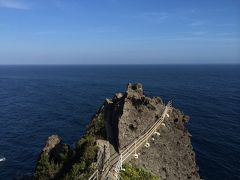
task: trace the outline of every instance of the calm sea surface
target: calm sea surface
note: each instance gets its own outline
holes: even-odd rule
[[[162,97],[164,101],[173,100],[173,105],[192,117],[187,126],[192,136],[192,142],[197,158],[201,177],[205,179],[240,179],[240,65],[160,65],[158,66],[0,66],[0,156],[6,157],[6,161],[0,163],[0,179],[7,180],[19,175],[33,172],[35,163],[47,137],[52,134],[59,134],[65,142],[72,144],[79,139],[84,132],[86,126],[92,116],[107,97],[112,97],[115,92],[124,91],[128,82],[143,82],[146,95]]]

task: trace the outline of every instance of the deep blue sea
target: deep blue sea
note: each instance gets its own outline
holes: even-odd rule
[[[127,82],[139,82],[143,83],[146,94],[152,96],[161,96],[164,101],[173,100],[174,106],[180,109],[186,114],[190,115],[191,119],[187,126],[192,136],[192,142],[196,155],[201,177],[207,180],[218,179],[240,179],[240,65],[169,65],[111,66],[0,66],[0,155],[5,157],[6,161],[0,162],[0,179],[7,180],[16,176],[33,172],[37,158],[48,136],[54,134],[59,134],[66,143],[72,144],[80,138],[92,116],[97,110],[107,97],[112,97],[115,92],[125,91]]]

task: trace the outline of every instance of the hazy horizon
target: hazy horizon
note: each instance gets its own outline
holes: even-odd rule
[[[227,63],[190,63],[186,64],[182,63],[176,64],[178,63],[167,64],[169,63],[147,64],[148,63],[142,64],[130,64],[132,63],[124,64],[102,64],[104,63],[98,64],[66,64],[61,63],[51,64],[32,64],[0,64],[0,66],[152,66],[156,65],[159,66],[164,65],[169,66],[180,65],[178,66],[191,65],[195,66],[208,65],[240,65],[240,63],[239,62],[233,63],[229,63],[225,62]]]
[[[209,1],[205,0],[201,1],[184,0],[182,1],[174,0],[170,1],[160,0],[134,0],[130,1],[124,0],[104,0],[100,1],[94,0],[91,1],[85,0],[78,1],[74,0],[38,0],[34,1],[26,0],[0,0],[0,64],[12,65],[21,64],[41,64],[45,65],[70,64],[90,65],[99,64],[193,64],[240,64],[240,1],[236,0],[223,0],[220,2],[216,0]]]

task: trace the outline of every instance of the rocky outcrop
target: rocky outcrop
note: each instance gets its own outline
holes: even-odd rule
[[[129,162],[139,167],[142,167],[158,175],[162,179],[199,179],[198,168],[195,161],[195,155],[190,140],[190,135],[185,126],[185,124],[190,118],[174,108],[169,118],[163,123],[166,125],[158,129],[160,135],[156,135],[149,140],[150,147],[148,148],[144,147],[139,150],[140,155],[138,159],[133,159]],[[121,96],[114,96],[113,99],[106,101],[105,106],[105,120],[109,125],[110,136],[115,138],[113,141],[117,152],[133,142],[138,137],[149,129],[150,126],[160,118],[164,110],[165,106],[161,98],[157,97],[150,98],[144,95],[143,86],[140,84],[128,84],[126,93]]]
[[[111,126],[107,132],[111,131],[110,136],[115,138],[114,141],[117,150],[122,149],[126,146],[134,141],[138,137],[148,129],[161,115],[165,107],[162,101],[159,97],[150,98],[145,96],[143,90],[143,86],[140,84],[128,84],[126,93],[121,97],[116,96],[105,104],[105,121],[109,123]]]
[[[187,120],[189,118],[185,116],[179,111],[174,108],[172,115],[166,122],[165,120],[165,126],[161,127],[158,131],[161,135],[154,135],[149,141],[150,147],[148,148],[145,147],[139,150],[140,155],[137,160],[134,159],[130,161],[137,166],[140,166],[150,170],[154,173],[159,175],[161,179],[199,179],[198,168],[195,161],[195,155],[189,138],[190,134],[185,127],[184,124]]]
[[[57,146],[55,145],[58,145],[61,141],[60,137],[57,135],[51,135],[53,136],[49,136],[45,146],[43,149],[43,152],[48,153],[54,148]]]
[[[160,97],[147,97],[144,92],[142,84],[127,84],[127,92],[115,94],[113,98],[105,100],[104,104],[95,115],[90,123],[86,133],[79,141],[74,149],[70,149],[69,146],[62,144],[59,136],[50,136],[43,150],[43,154],[48,154],[48,160],[60,164],[60,168],[52,175],[51,179],[73,179],[77,177],[81,179],[86,179],[98,168],[105,169],[105,163],[111,155],[122,150],[131,143],[138,137],[147,131],[161,116],[165,108],[165,105]],[[195,154],[192,147],[190,139],[190,135],[185,126],[190,118],[177,109],[173,108],[169,118],[164,121],[164,125],[159,128],[157,133],[148,140],[150,147],[141,147],[138,151],[139,159],[129,158],[127,167],[135,167],[146,170],[148,172],[152,173],[157,176],[147,176],[141,178],[152,177],[158,177],[161,179],[200,179],[198,172],[198,168],[195,161]],[[64,154],[66,158],[63,161],[60,154]],[[123,176],[128,177],[127,172]],[[143,171],[134,169],[138,172]],[[99,163],[99,158],[102,161]]]

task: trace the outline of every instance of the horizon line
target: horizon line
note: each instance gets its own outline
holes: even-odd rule
[[[240,65],[240,62],[232,63],[151,63],[147,64],[141,63],[137,64],[113,64],[109,63],[97,64],[99,63],[93,64],[82,64],[78,63],[74,64],[75,63],[71,64],[60,63],[58,64],[29,64],[0,64],[0,66],[109,66],[131,66],[138,65],[136,66],[153,65]]]

